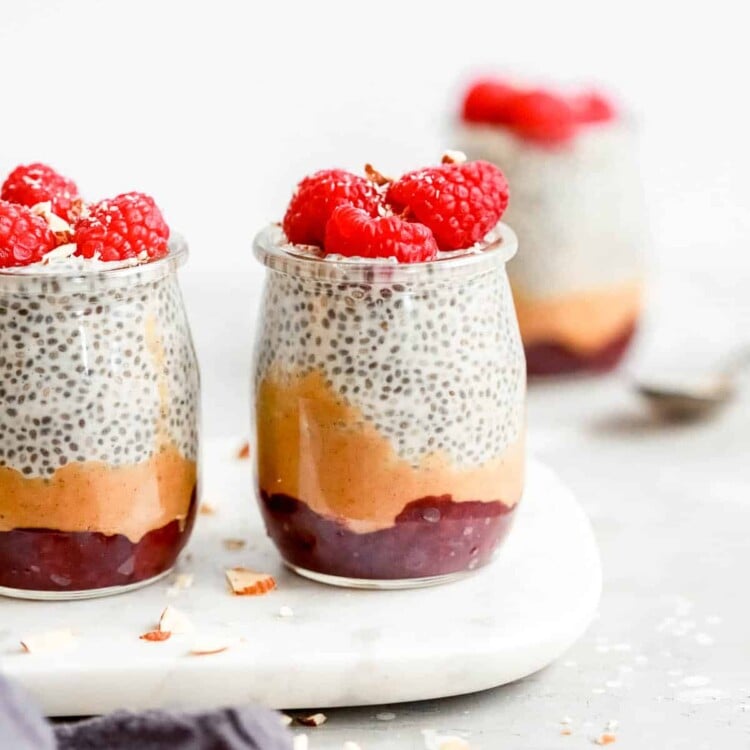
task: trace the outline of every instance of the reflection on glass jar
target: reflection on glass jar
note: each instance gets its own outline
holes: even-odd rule
[[[516,249],[515,235],[500,224],[498,240],[481,252],[460,252],[436,262],[402,265],[376,261],[319,259],[283,242],[281,230],[272,226],[257,237],[254,251],[268,269],[259,325],[254,382],[258,495],[267,530],[287,564],[304,575],[342,585],[393,587],[438,582],[487,564],[509,527],[523,488],[525,366],[504,264]]]
[[[31,598],[76,598],[111,593],[144,584],[169,571],[191,532],[197,505],[199,383],[197,365],[176,274],[188,252],[183,242],[175,240],[167,257],[139,266],[80,262],[66,271],[61,267],[4,269],[0,274],[0,404],[0,593]]]
[[[646,243],[645,213],[637,159],[636,134],[632,125],[607,105],[606,119],[572,122],[554,141],[532,137],[510,123],[462,122],[455,135],[455,142],[470,158],[491,161],[502,169],[512,187],[508,209],[504,217],[516,230],[523,252],[508,267],[530,375],[582,371],[606,371],[618,363],[632,339],[641,312],[643,289],[643,253]]]

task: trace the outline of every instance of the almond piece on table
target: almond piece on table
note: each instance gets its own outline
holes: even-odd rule
[[[21,639],[21,645],[24,651],[31,653],[47,653],[62,650],[71,646],[75,643],[75,637],[73,633],[70,629],[59,629],[29,634]]]
[[[223,542],[225,548],[230,551],[237,551],[243,549],[246,545],[246,540],[238,538],[227,538],[223,540]]]
[[[269,592],[276,588],[276,582],[272,575],[265,573],[259,573],[243,567],[236,567],[225,570],[225,575],[234,595],[261,595]]]
[[[138,637],[142,640],[153,642],[158,642],[168,640],[171,636],[171,632],[166,630],[153,630],[145,633]]]
[[[185,613],[169,604],[162,612],[159,621],[158,630],[177,634],[194,633],[194,627],[192,623]]]
[[[227,650],[231,644],[227,639],[220,636],[203,636],[196,639],[191,648],[190,653],[193,655],[208,655],[220,653]]]
[[[309,726],[316,727],[321,725],[327,721],[327,716],[322,713],[316,713],[311,715],[303,717],[298,717],[297,722],[305,726]]]

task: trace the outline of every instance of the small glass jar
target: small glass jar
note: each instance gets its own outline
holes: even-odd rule
[[[323,259],[287,243],[279,226],[263,230],[255,240],[255,254],[268,269],[261,309],[255,359],[254,388],[258,498],[267,529],[287,565],[302,575],[327,583],[370,588],[393,588],[424,585],[452,579],[487,564],[509,528],[524,485],[525,362],[504,263],[516,252],[516,237],[508,227],[499,224],[496,239],[480,252],[457,252],[432,262],[409,264],[349,259]]]
[[[641,312],[644,283],[643,254],[647,239],[645,212],[636,151],[636,134],[631,123],[619,116],[612,120],[581,124],[570,139],[555,144],[539,143],[498,124],[462,123],[455,135],[456,144],[471,158],[488,160],[502,168],[512,188],[505,219],[516,229],[523,251],[508,268],[530,375],[550,375],[583,371],[604,372],[617,365],[632,340]]]
[[[188,255],[184,241],[171,240],[169,256],[137,266],[69,258],[65,263],[0,270],[0,594],[25,598],[70,599],[116,593],[147,584],[168,572],[188,539],[195,518],[198,489],[199,383],[197,364],[176,273]]]

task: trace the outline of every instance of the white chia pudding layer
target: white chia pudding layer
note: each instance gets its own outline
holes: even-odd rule
[[[612,123],[590,124],[567,143],[553,146],[539,145],[498,126],[461,124],[456,134],[457,145],[472,159],[484,159],[500,166],[512,187],[509,205],[504,218],[516,231],[522,251],[509,265],[509,276],[514,287],[535,298],[550,298],[638,281],[643,275],[642,255],[647,243],[644,202],[637,161],[635,133],[629,123],[619,121]]]
[[[103,462],[113,466],[139,463],[150,458],[166,441],[171,442],[186,459],[197,460],[199,382],[195,356],[176,275],[166,267],[158,271],[147,264],[136,268],[57,279],[53,273],[0,274],[0,466],[12,467],[26,476],[50,476],[58,469],[73,462]]]
[[[416,466],[428,454],[445,452],[457,466],[477,466],[501,454],[522,432],[524,418],[525,364],[508,281],[501,257],[485,258],[455,274],[438,262],[408,268],[420,274],[405,280],[399,275],[404,266],[393,266],[393,281],[389,283],[387,265],[380,265],[376,280],[366,281],[358,270],[355,279],[346,280],[345,264],[336,264],[338,278],[325,278],[326,260],[312,261],[324,273],[313,277],[309,271],[311,261],[298,262],[289,254],[280,267],[269,269],[262,305],[257,357],[256,384],[267,376],[301,375],[318,370],[331,390],[355,408],[388,439],[398,456]]]

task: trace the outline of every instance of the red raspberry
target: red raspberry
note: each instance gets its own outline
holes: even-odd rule
[[[562,143],[573,137],[576,127],[576,113],[570,103],[564,98],[542,90],[536,90],[518,93],[509,104],[508,123],[522,137],[548,144]]]
[[[327,221],[336,207],[343,204],[354,206],[363,209],[371,216],[376,217],[381,200],[378,190],[372,182],[364,178],[339,169],[319,171],[305,178],[299,183],[286,211],[282,226],[290,242],[300,244],[323,246]]]
[[[470,87],[463,102],[462,115],[464,120],[468,122],[498,124],[507,124],[509,116],[509,105],[517,93],[516,88],[497,80],[486,79],[477,81]]]
[[[387,195],[388,201],[398,210],[407,209],[416,219],[431,230],[441,250],[454,250],[467,248],[482,240],[500,219],[508,203],[509,193],[508,185],[502,172],[494,165],[484,161],[472,161],[461,164],[444,164],[440,166],[421,169],[408,173],[390,185]]]
[[[599,93],[592,91],[573,97],[570,102],[578,122],[586,124],[606,122],[615,119],[617,113],[612,103]]]
[[[41,260],[43,255],[53,249],[57,245],[55,237],[42,217],[32,214],[27,207],[0,200],[0,267],[24,266]]]
[[[371,217],[365,210],[349,205],[340,205],[333,212],[326,226],[324,249],[326,253],[369,258],[394,257],[400,262],[409,263],[432,260],[435,256],[438,249],[433,236],[429,229],[421,224],[406,221],[396,216]]]
[[[168,255],[169,229],[153,199],[149,196],[141,193],[131,192],[92,205],[88,215],[79,219],[75,226],[74,241],[77,245],[76,255],[91,258],[98,254],[102,261],[114,261],[134,258],[145,252],[151,260]]]
[[[75,220],[80,209],[81,201],[76,184],[63,176],[50,167],[40,163],[34,163],[29,165],[16,167],[4,182],[0,191],[0,198],[7,201],[29,207],[45,202],[51,201],[53,213],[70,223]]]

